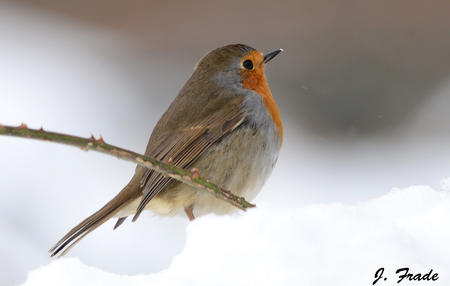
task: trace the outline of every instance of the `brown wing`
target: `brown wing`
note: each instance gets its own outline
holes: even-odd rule
[[[191,167],[200,156],[202,154],[216,142],[231,132],[240,125],[244,121],[245,117],[242,107],[242,97],[237,97],[223,104],[223,101],[219,102],[212,102],[212,106],[216,105],[216,110],[212,110],[208,115],[201,116],[190,124],[186,124],[181,128],[174,131],[168,132],[164,136],[160,137],[156,146],[153,142],[149,142],[149,146],[153,143],[155,147],[148,151],[153,158],[167,162],[170,160],[176,167],[187,168]],[[137,219],[149,201],[171,183],[175,183],[173,179],[166,177],[155,171],[147,169],[142,177],[141,184],[143,195],[143,199],[138,207],[135,215],[133,221]],[[211,106],[205,106],[210,110]]]

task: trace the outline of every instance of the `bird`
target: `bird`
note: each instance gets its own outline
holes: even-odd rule
[[[154,128],[145,151],[145,155],[187,170],[196,169],[202,177],[249,200],[254,199],[271,173],[277,161],[283,138],[283,127],[280,112],[269,88],[264,71],[265,65],[283,50],[279,49],[266,54],[244,44],[231,44],[213,50],[204,55],[196,65],[192,74]],[[120,226],[128,216],[133,216],[132,221],[136,221],[143,210],[150,210],[158,215],[165,216],[186,215],[190,221],[199,216],[212,213],[221,215],[233,212],[236,208],[202,190],[198,190],[152,170],[138,165],[133,176],[127,185],[111,200],[100,209],[73,228],[56,243],[49,251],[52,257],[56,255],[63,256],[84,237],[111,218],[117,218],[114,229]]]

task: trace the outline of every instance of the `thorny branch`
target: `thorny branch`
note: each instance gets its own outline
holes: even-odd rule
[[[78,147],[85,151],[91,150],[107,154],[128,161],[133,162],[147,168],[154,170],[174,179],[193,187],[206,191],[218,198],[244,211],[249,208],[256,206],[246,201],[245,198],[234,195],[231,191],[222,189],[222,188],[200,177],[198,170],[194,168],[190,171],[187,171],[169,164],[164,163],[152,158],[118,147],[106,143],[101,136],[96,140],[92,134],[90,138],[85,138],[58,133],[44,131],[42,127],[39,129],[30,129],[23,122],[20,126],[16,127],[0,125],[0,135],[37,139],[47,141]]]

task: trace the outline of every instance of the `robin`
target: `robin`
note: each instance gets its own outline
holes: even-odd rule
[[[283,50],[280,49],[265,55],[255,49],[243,44],[232,44],[214,50],[206,54],[197,64],[191,76],[154,128],[145,151],[145,155],[185,169],[197,168],[204,178],[218,185],[250,200],[256,196],[269,176],[277,160],[283,137],[282,121],[279,110],[269,88],[264,71],[265,65]],[[143,210],[150,210],[160,215],[175,215],[185,213],[190,221],[199,215],[211,213],[226,214],[236,209],[231,205],[215,198],[206,192],[195,189],[152,170],[137,166],[134,176],[121,192],[99,210],[84,220],[67,233],[50,251],[52,257],[64,250],[61,255],[65,254],[86,235],[111,218],[118,218],[114,230],[121,225],[128,216],[133,215],[132,222],[136,221]]]

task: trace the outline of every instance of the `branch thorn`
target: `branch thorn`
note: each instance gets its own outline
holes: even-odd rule
[[[192,175],[192,179],[194,179],[194,180],[198,178],[199,176],[199,171],[198,169],[194,167],[194,169],[193,167],[190,171]]]
[[[101,134],[99,135],[99,139],[97,140],[93,139],[97,142],[100,143],[105,143],[105,142]]]

